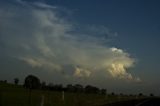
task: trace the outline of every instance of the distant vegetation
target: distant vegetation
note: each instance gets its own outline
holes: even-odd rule
[[[33,75],[29,75],[25,78],[24,85],[23,84],[24,88],[33,89],[49,90],[52,91],[61,91],[70,92],[83,93],[98,94],[106,95],[107,90],[105,89],[101,89],[97,87],[89,85],[88,85],[84,87],[83,86],[79,84],[74,84],[76,85],[69,84],[65,87],[64,88],[62,84],[56,84],[50,83],[47,85],[46,86],[46,82],[44,82],[40,83],[40,79],[37,77]]]
[[[137,99],[146,97],[141,93],[137,95],[126,95],[121,93],[118,95],[113,92],[109,94],[106,89],[101,89],[97,87],[89,85],[85,86],[85,87],[79,84],[71,85],[73,84],[69,84],[66,86],[64,88],[62,84],[54,84],[52,83],[46,84],[46,82],[40,82],[39,78],[33,75],[28,75],[25,79],[23,85],[19,85],[19,79],[17,78],[14,79],[14,84],[10,84],[6,82],[8,80],[0,81],[0,106],[92,106],[105,104],[113,102],[122,101],[132,99]],[[155,95],[151,93],[150,96],[152,97]]]
[[[19,82],[19,80],[20,79],[16,78],[15,77],[14,82],[17,86]]]

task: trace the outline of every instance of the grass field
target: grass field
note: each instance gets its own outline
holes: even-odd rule
[[[42,94],[43,96],[44,106],[92,106],[104,104],[112,102],[120,101],[125,100],[132,99],[134,98],[122,96],[124,97],[116,96],[109,96],[97,94],[93,94],[77,93],[73,93],[65,92],[64,95],[64,101],[62,98],[62,92],[49,91],[39,90],[32,90],[31,93],[28,89],[24,89],[22,86],[18,86],[11,84],[0,83],[0,106],[41,106],[42,98]]]

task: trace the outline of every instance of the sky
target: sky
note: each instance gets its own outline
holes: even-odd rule
[[[78,83],[84,85],[94,85],[99,87],[108,89],[109,92],[113,91],[118,93],[122,92],[127,93],[137,93],[141,92],[146,94],[153,93],[159,95],[160,87],[159,77],[160,73],[159,69],[160,57],[159,41],[160,39],[160,12],[160,0],[115,0],[110,1],[106,0],[59,0],[0,0],[0,79],[12,82],[15,77],[18,77],[22,84],[25,77],[30,74],[38,76],[42,81],[51,82],[55,84],[61,83],[65,85],[70,83],[74,84]]]

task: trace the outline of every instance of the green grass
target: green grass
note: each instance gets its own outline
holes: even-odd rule
[[[44,106],[89,106],[100,105],[113,102],[125,100],[132,99],[134,98],[123,97],[113,96],[108,96],[97,94],[93,94],[77,93],[73,93],[65,92],[64,95],[64,102],[62,99],[62,92],[49,91],[37,90],[33,90],[32,89],[31,94],[29,90],[25,89],[21,86],[18,86],[11,84],[0,83],[0,106],[40,106],[42,95],[44,96]]]

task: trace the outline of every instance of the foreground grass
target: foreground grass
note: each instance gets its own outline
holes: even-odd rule
[[[31,93],[28,89],[24,89],[22,86],[18,86],[10,84],[0,83],[0,106],[41,106],[42,96],[44,97],[44,105],[42,106],[89,106],[100,105],[108,103],[114,102],[131,99],[135,99],[130,97],[128,97],[122,96],[124,97],[114,96],[109,96],[97,94],[93,94],[77,93],[73,93],[65,92],[64,95],[64,101],[62,98],[62,92],[49,91],[37,90],[32,90]]]

